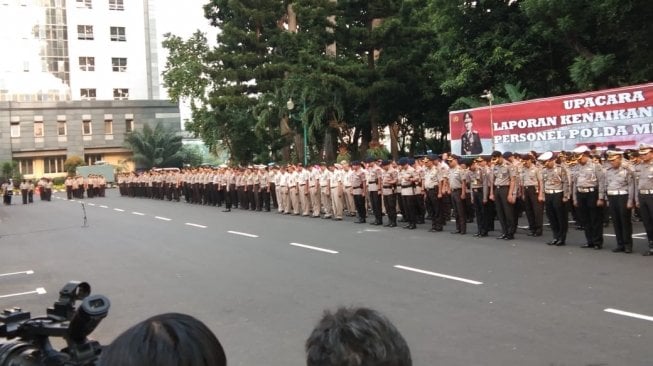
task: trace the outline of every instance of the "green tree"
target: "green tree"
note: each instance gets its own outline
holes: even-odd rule
[[[76,168],[79,166],[85,166],[86,162],[81,157],[74,155],[72,155],[67,158],[64,163],[64,168],[68,175],[69,176],[75,176],[76,174]]]
[[[584,0],[524,0],[519,3],[528,17],[533,32],[538,34],[548,45],[548,59],[556,60],[563,67],[564,77],[568,77],[572,83],[571,88],[560,88],[564,91],[580,91],[646,82],[653,78],[653,49],[650,45],[653,41],[653,24],[650,20],[653,16],[653,9],[649,0],[594,1]],[[561,86],[565,87],[564,83],[557,82]]]
[[[126,145],[134,152],[133,159],[137,168],[149,169],[155,167],[181,167],[183,162],[180,150],[182,146],[181,136],[177,135],[175,131],[159,123],[152,129],[146,122],[142,130],[138,130],[128,134],[125,139]]]
[[[0,180],[5,181],[13,178],[14,183],[17,187],[18,182],[22,181],[22,175],[19,170],[18,161],[8,161],[2,163],[0,171],[2,175],[0,178]]]

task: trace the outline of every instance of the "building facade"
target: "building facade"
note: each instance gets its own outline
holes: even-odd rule
[[[163,122],[177,131],[181,130],[178,106],[159,99],[160,89],[155,21],[153,8],[154,0],[0,0],[0,72],[0,161],[17,160],[26,177],[35,177],[62,174],[59,161],[73,155],[83,157],[89,164],[98,159],[114,163],[128,159],[132,153],[124,147],[125,133],[149,123]]]
[[[166,101],[92,101],[48,102],[0,102],[0,161],[14,160],[18,162],[21,173],[27,178],[53,177],[65,175],[63,164],[69,156],[80,156],[89,166],[99,161],[132,169],[134,164],[128,161],[133,153],[125,147],[125,135],[140,128],[146,123],[153,127],[159,123],[172,129],[179,129],[179,106]]]

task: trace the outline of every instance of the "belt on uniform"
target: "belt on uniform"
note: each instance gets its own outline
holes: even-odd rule
[[[453,188],[452,191],[460,191],[463,189],[461,188]]]
[[[495,185],[494,187],[496,188],[494,189],[507,188],[509,187],[509,185]]]
[[[314,185],[309,185],[310,188],[314,188],[316,186]]]
[[[538,186],[532,185],[527,185],[529,186],[524,186],[525,189],[530,189],[528,188],[533,189],[537,187]]]
[[[562,190],[557,190],[553,189],[551,190],[545,190],[545,193],[548,194],[554,194],[561,193],[564,191]]]
[[[299,184],[299,186],[305,186],[307,184]]]
[[[411,185],[401,185],[401,188],[413,188],[413,186]]]
[[[482,188],[472,188],[472,191],[475,192],[481,192],[482,190]]]
[[[588,193],[593,192],[597,189],[594,187],[590,187],[586,188],[578,187],[577,190],[578,192],[583,193]]]
[[[432,188],[426,188],[427,191],[433,191],[437,188],[434,187]]]
[[[377,181],[368,181],[368,184],[377,184]]]
[[[382,188],[387,189],[391,189],[395,187],[393,186],[383,186]]]
[[[624,190],[608,190],[606,194],[611,196],[614,195],[624,195],[628,194],[628,191]]]
[[[642,194],[653,194],[653,189],[651,190],[639,190],[639,193]]]

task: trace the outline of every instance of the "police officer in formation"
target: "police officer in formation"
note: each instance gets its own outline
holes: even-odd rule
[[[501,234],[497,239],[514,240],[520,208],[516,204],[520,199],[528,224],[528,236],[543,236],[544,212],[553,235],[546,243],[553,246],[567,245],[569,209],[573,208],[584,231],[585,241],[583,248],[602,249],[604,209],[609,213],[614,226],[616,245],[612,252],[631,253],[633,249],[632,228],[632,210],[637,208],[646,229],[649,246],[644,255],[653,255],[653,147],[643,144],[639,151],[626,153],[615,148],[604,155],[604,164],[584,145],[568,153],[545,152],[538,156],[533,151],[523,155],[496,151],[489,158],[479,157],[465,161],[454,155],[429,155],[421,159],[402,158],[397,161],[368,159],[364,162],[355,161],[304,167],[300,165],[204,168],[124,174],[117,176],[121,195],[180,201],[183,195],[189,203],[220,206],[224,203],[226,213],[235,208],[269,212],[273,207],[279,213],[342,220],[344,215],[357,216],[357,223],[365,223],[369,209],[374,217],[371,225],[381,225],[386,215],[385,227],[397,227],[399,211],[407,229],[414,229],[428,216],[431,221],[430,232],[440,232],[447,223],[453,205],[456,225],[453,233],[466,235],[468,218],[476,217],[476,237],[486,237],[493,228],[495,214],[501,225]],[[88,183],[72,177],[65,183],[71,195],[88,188]],[[638,156],[635,162],[628,161],[634,156]]]

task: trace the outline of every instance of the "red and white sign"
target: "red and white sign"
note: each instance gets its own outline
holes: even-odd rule
[[[534,150],[538,152],[551,151],[569,151],[580,145],[591,144],[598,146],[616,145],[620,148],[636,148],[642,143],[653,144],[653,83],[640,85],[526,101],[451,112],[449,117],[451,137],[451,147],[454,154],[468,155],[473,154],[490,154],[493,150],[518,152],[523,153]],[[482,151],[478,152],[479,144],[472,153],[473,140],[480,138]]]

